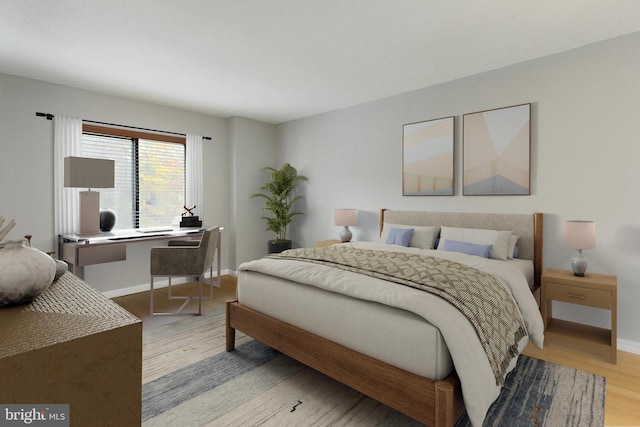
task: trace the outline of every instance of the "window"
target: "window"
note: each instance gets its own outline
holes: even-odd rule
[[[83,125],[82,156],[115,160],[115,188],[99,189],[101,208],[109,208],[115,211],[117,215],[115,229],[125,229],[144,228],[171,225],[182,213],[185,197],[185,145],[184,138],[144,133],[114,128],[107,128],[89,125]]]

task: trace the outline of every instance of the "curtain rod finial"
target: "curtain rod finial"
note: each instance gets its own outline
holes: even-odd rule
[[[48,120],[52,120],[54,117],[54,115],[53,114],[47,113],[36,112],[36,116],[40,117],[44,117]]]

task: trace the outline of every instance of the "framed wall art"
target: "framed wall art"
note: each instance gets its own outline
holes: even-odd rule
[[[434,195],[454,195],[454,117],[442,118],[403,125],[403,165],[402,186],[403,196]]]
[[[467,114],[463,115],[463,195],[530,195],[530,139],[531,103]]]

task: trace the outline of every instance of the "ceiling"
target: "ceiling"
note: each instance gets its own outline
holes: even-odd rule
[[[448,81],[627,34],[640,30],[640,0],[544,0],[534,1],[494,0],[159,0],[0,0],[0,72],[225,117],[240,116],[271,123],[279,123],[346,107]]]

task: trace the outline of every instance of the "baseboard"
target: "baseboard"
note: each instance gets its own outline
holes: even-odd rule
[[[621,339],[617,339],[617,349],[623,351],[640,355],[640,342],[633,341]]]
[[[124,296],[148,291],[150,290],[150,283],[146,283],[125,288],[121,288],[113,290],[101,292],[104,296],[111,299],[112,298]],[[168,279],[163,280],[154,280],[154,288],[156,289],[168,287]],[[176,279],[172,279],[172,285],[180,284],[181,283],[185,283],[189,281],[187,278],[180,278]],[[229,275],[236,272],[228,270],[222,270],[220,275]],[[205,275],[205,278],[208,278],[208,275]]]

